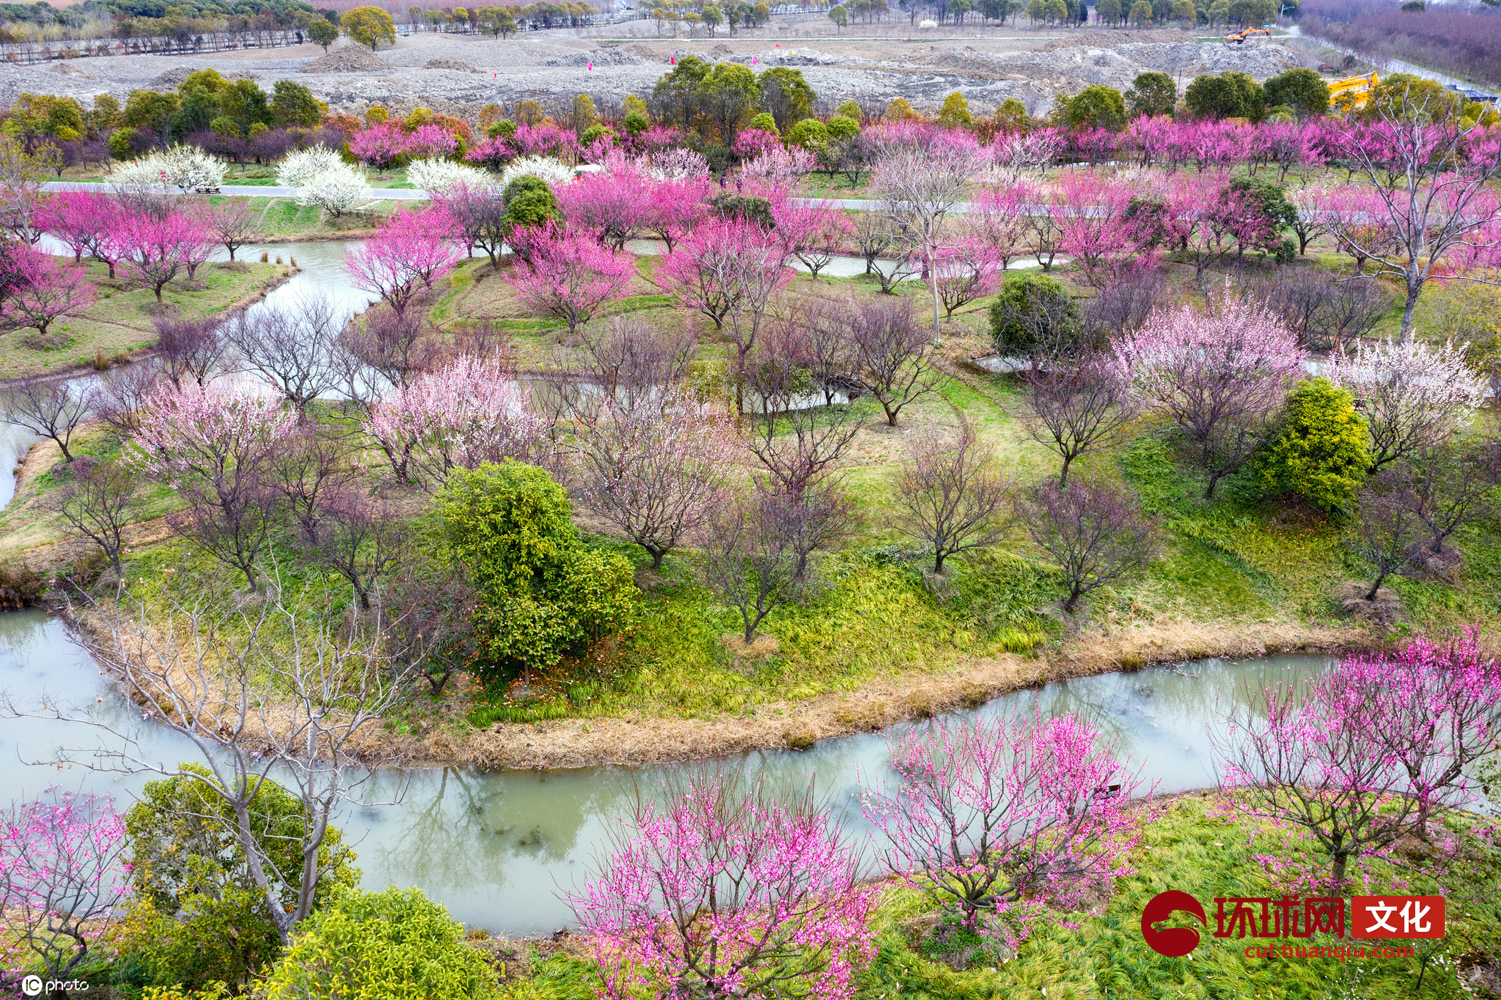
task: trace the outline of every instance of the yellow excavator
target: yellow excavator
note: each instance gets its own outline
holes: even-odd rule
[[[1377,87],[1379,80],[1377,72],[1373,70],[1370,74],[1348,78],[1329,84],[1329,90],[1332,106],[1337,102],[1342,106],[1361,107],[1368,101],[1370,92]]]
[[[1262,35],[1271,36],[1270,28],[1264,26],[1243,29],[1240,31],[1227,35],[1225,39],[1225,43],[1230,43],[1243,44],[1249,36]]]

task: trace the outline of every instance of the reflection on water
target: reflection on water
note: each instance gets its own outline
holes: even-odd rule
[[[547,933],[567,924],[571,918],[555,892],[575,886],[581,873],[606,844],[636,789],[654,795],[672,767],[647,766],[538,771],[478,771],[453,767],[382,772],[365,788],[365,801],[396,804],[346,806],[337,820],[358,853],[366,887],[417,885],[467,923],[511,935]],[[1243,684],[1259,686],[1325,669],[1323,657],[1291,656],[1251,661],[1212,661],[1078,679],[1002,697],[971,713],[987,717],[1020,712],[1076,712],[1094,721],[1160,792],[1209,786],[1216,782],[1210,735],[1228,710],[1242,701]],[[142,721],[108,684],[60,623],[37,611],[0,614],[0,684],[21,706],[99,707],[120,727],[136,726],[144,758],[167,765],[194,758],[192,745]],[[815,780],[817,793],[857,837],[870,837],[858,804],[859,781],[886,782],[890,776],[884,739],[875,733],[821,741],[807,752],[773,751],[741,755],[744,766],[798,789]],[[32,763],[51,759],[57,746],[97,747],[96,733],[54,721],[0,721],[0,803],[56,784],[112,793],[127,801],[147,780]]]

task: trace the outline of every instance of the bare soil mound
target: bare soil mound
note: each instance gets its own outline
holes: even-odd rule
[[[643,60],[637,55],[617,46],[607,46],[596,51],[572,52],[545,59],[541,64],[550,67],[585,67],[591,63],[597,66],[632,66],[641,64]]]
[[[299,68],[300,73],[328,73],[377,71],[390,70],[392,66],[364,46],[349,44],[333,50],[325,55],[309,61]]]
[[[439,58],[430,60],[423,65],[422,69],[437,70],[448,70],[472,73],[482,72],[467,63],[451,59]]]

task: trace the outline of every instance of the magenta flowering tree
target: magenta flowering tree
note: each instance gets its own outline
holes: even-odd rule
[[[635,273],[635,260],[628,254],[614,251],[582,233],[550,223],[535,228],[526,240],[529,253],[512,268],[508,279],[524,302],[536,310],[562,319],[572,334],[607,302],[619,296]]]
[[[88,281],[83,267],[59,261],[28,246],[18,245],[13,250],[13,261],[23,279],[12,294],[0,304],[0,315],[16,326],[34,326],[44,336],[52,322],[66,314],[88,308],[94,301],[94,288]]]
[[[419,211],[396,211],[363,246],[346,251],[345,264],[357,288],[380,296],[399,317],[403,315],[414,297],[422,290],[431,287],[434,280],[458,263],[461,252],[459,227],[450,213],[439,204]]]
[[[535,125],[521,124],[509,141],[518,154],[524,156],[560,156],[576,149],[577,141],[572,132],[550,123],[543,123]]]
[[[75,263],[81,263],[84,253],[93,254],[95,247],[106,239],[118,211],[118,202],[104,193],[83,191],[64,191],[56,193],[42,209],[42,225],[47,232],[65,244],[74,255]]]
[[[183,239],[182,260],[189,279],[195,278],[197,267],[206,262],[213,254],[220,244],[213,225],[212,215],[185,215],[186,224],[183,230]]]
[[[646,196],[644,227],[662,240],[670,253],[675,247],[676,241],[694,228],[705,218],[711,185],[707,177],[701,174],[657,180]]]
[[[1138,784],[1093,727],[1069,714],[1046,720],[1039,715],[976,721],[939,721],[889,739],[898,785],[890,794],[873,789],[863,792],[865,816],[882,832],[889,846],[884,858],[892,872],[936,901],[956,904],[971,927],[995,916],[1013,943],[1027,935],[1027,924],[1045,908],[1075,910],[1111,879],[1130,873],[1124,857],[1136,843],[1135,820],[1124,807]]]
[[[157,300],[161,301],[163,288],[187,268],[192,246],[198,245],[201,236],[200,227],[186,216],[173,211],[161,216],[145,213],[122,214],[117,223],[115,238],[121,251],[120,262],[129,274],[154,291]]]
[[[459,140],[451,131],[435,123],[430,123],[419,126],[408,134],[406,141],[406,152],[416,158],[445,157],[451,156],[458,148]]]
[[[407,153],[409,146],[407,134],[398,122],[388,122],[370,124],[366,129],[350,137],[349,144],[351,153],[363,163],[380,171],[389,170],[399,158]]]
[[[827,816],[816,808],[809,793],[788,801],[775,801],[760,779],[743,779],[720,772],[696,772],[670,786],[664,805],[638,798],[611,851],[581,890],[568,898],[583,933],[592,935],[603,980],[600,996],[620,1000],[645,994],[739,1000],[762,996],[847,1000],[854,998],[853,972],[876,954],[866,925],[875,901],[875,889],[858,883],[857,860]]]
[[[436,492],[455,467],[474,468],[484,461],[499,462],[507,457],[536,462],[546,436],[543,421],[528,408],[525,395],[512,377],[497,363],[464,355],[439,370],[417,376],[406,386],[393,390],[371,404],[365,430],[387,456],[397,477]]]
[[[656,186],[634,164],[616,155],[606,160],[606,170],[581,176],[571,184],[561,186],[555,194],[570,228],[592,233],[601,244],[620,252],[630,239],[637,238],[652,220],[652,202]]]
[[[1069,257],[1091,286],[1099,288],[1120,278],[1127,270],[1152,266],[1151,244],[1157,235],[1153,228],[1141,226],[1128,212],[1140,186],[1109,181],[1088,172],[1066,172],[1054,186],[1050,206],[1059,228],[1058,250]]]
[[[784,283],[792,277],[785,267],[787,252],[782,242],[751,223],[712,217],[696,228],[656,263],[655,276],[658,286],[681,307],[708,317],[721,330],[727,316],[740,305],[749,285],[761,287],[770,275],[770,281]]]
[[[1426,837],[1431,818],[1473,802],[1475,791],[1464,774],[1469,766],[1494,749],[1501,716],[1501,671],[1493,656],[1481,650],[1473,631],[1462,638],[1443,645],[1418,638],[1396,653],[1349,657],[1301,690],[1289,683],[1251,692],[1245,707],[1230,717],[1228,735],[1217,745],[1233,810],[1306,829],[1330,858],[1330,883],[1339,891],[1349,882],[1349,866],[1363,855],[1385,851],[1406,833]]]
[[[751,161],[773,149],[781,146],[781,139],[776,133],[760,129],[746,128],[738,131],[731,151],[743,161]]]
[[[129,868],[122,856],[125,845],[124,823],[109,799],[51,788],[39,799],[13,804],[0,815],[0,958],[9,973],[19,976],[38,957],[50,978],[63,978],[90,958],[90,945],[105,938],[129,884]]]
[[[464,154],[464,159],[472,164],[498,170],[516,156],[514,146],[503,135],[480,142]]]
[[[1137,399],[1174,420],[1195,450],[1198,462],[1207,474],[1205,497],[1212,497],[1220,479],[1244,466],[1259,443],[1261,431],[1278,411],[1293,380],[1301,375],[1305,354],[1283,321],[1263,305],[1225,292],[1213,300],[1205,313],[1186,305],[1154,313],[1138,331],[1122,333],[1111,342],[1122,374]]]

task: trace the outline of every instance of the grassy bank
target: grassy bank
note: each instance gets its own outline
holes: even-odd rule
[[[1483,984],[1499,982],[1495,954],[1501,943],[1501,909],[1492,890],[1501,868],[1494,846],[1474,839],[1467,841],[1466,862],[1439,870],[1429,845],[1407,840],[1387,859],[1368,860],[1354,893],[1446,894],[1447,938],[1432,942],[1388,942],[1394,945],[1415,945],[1413,958],[1247,958],[1246,947],[1270,944],[1334,947],[1368,943],[1322,935],[1310,940],[1215,939],[1215,897],[1274,897],[1299,891],[1289,875],[1271,870],[1272,857],[1291,870],[1319,871],[1322,863],[1309,837],[1273,825],[1229,816],[1222,800],[1208,793],[1174,799],[1142,831],[1142,842],[1130,860],[1136,872],[1116,882],[1112,896],[1093,912],[1044,916],[1013,956],[974,935],[955,933],[923,895],[894,881],[885,884],[874,922],[878,955],[856,974],[856,996],[862,1000],[1157,1000],[1161,998],[1258,998],[1262,1000],[1395,1000],[1417,996],[1437,1000],[1488,995]],[[503,994],[508,1000],[561,1000],[587,995],[598,982],[584,941],[519,946]],[[1139,927],[1143,906],[1166,888],[1189,892],[1205,906],[1210,920],[1195,951],[1185,958],[1164,958],[1146,946]],[[1199,926],[1180,912],[1167,926]],[[1449,825],[1457,831],[1469,828],[1460,818]]]
[[[58,373],[84,366],[105,367],[116,359],[154,344],[153,317],[172,310],[187,318],[232,312],[258,297],[268,286],[292,273],[291,266],[257,263],[207,263],[199,266],[194,278],[181,277],[165,286],[160,304],[151,289],[130,280],[124,267],[117,267],[117,279],[109,278],[106,264],[85,260],[89,281],[95,286],[95,302],[83,312],[57,319],[44,337],[32,328],[0,337],[0,378],[16,378]]]

